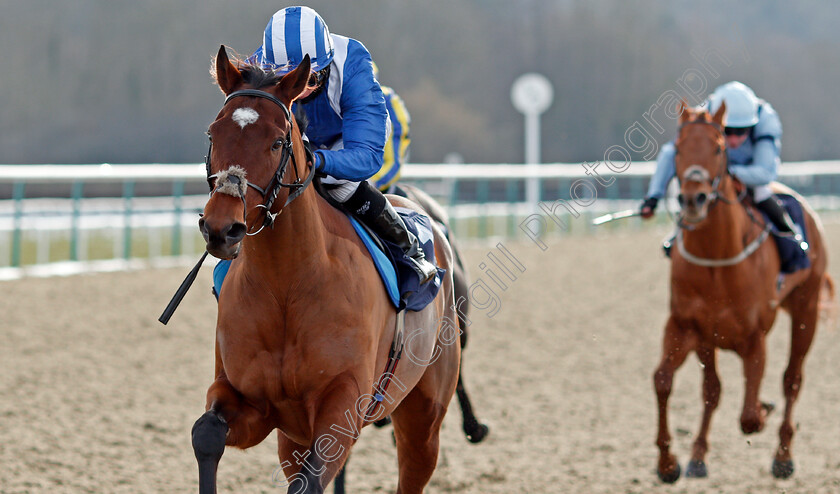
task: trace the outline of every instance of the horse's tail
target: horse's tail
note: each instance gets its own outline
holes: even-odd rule
[[[827,328],[832,329],[837,328],[838,318],[840,314],[840,307],[837,302],[836,295],[835,284],[832,277],[827,273],[825,273],[822,280],[819,298],[818,307],[820,315],[820,319]]]

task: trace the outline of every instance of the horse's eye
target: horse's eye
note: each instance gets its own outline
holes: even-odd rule
[[[213,142],[212,141],[212,136],[208,130],[207,132],[204,133],[208,136],[209,141]]]
[[[278,150],[283,146],[284,142],[282,139],[277,139],[272,146],[272,150],[274,151]]]

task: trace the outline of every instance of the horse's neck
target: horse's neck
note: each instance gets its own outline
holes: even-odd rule
[[[321,213],[322,202],[313,187],[309,187],[277,216],[273,228],[266,227],[258,234],[248,238],[243,246],[243,253],[247,264],[258,267],[267,274],[287,276],[291,276],[298,270],[310,270],[315,266],[323,264],[329,249],[330,237],[327,230],[324,217]]]
[[[706,220],[694,230],[687,230],[683,232],[683,240],[688,251],[694,255],[710,258],[727,258],[736,256],[744,249],[745,243],[753,239],[748,237],[753,224],[745,208],[738,200],[731,180],[727,178],[721,185],[719,192],[726,202],[720,200],[711,206]]]

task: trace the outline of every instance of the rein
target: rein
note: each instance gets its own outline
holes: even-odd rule
[[[754,239],[737,255],[729,258],[719,259],[715,259],[703,258],[690,254],[686,249],[683,242],[683,230],[678,231],[676,239],[677,248],[683,258],[693,264],[704,267],[722,267],[731,266],[740,263],[754,253],[769,236],[770,232],[770,226],[765,226],[761,233]]]
[[[261,232],[266,226],[273,228],[276,217],[295,199],[300,196],[305,189],[311,182],[315,174],[316,170],[313,164],[307,177],[302,182],[297,175],[297,163],[292,148],[291,132],[282,141],[282,151],[279,163],[269,184],[264,188],[245,180],[245,185],[259,192],[263,197],[263,203],[256,206],[265,210],[264,220],[257,230],[252,232],[249,228],[247,235],[252,236]],[[273,95],[264,91],[253,89],[245,89],[230,93],[225,100],[223,106],[236,97],[254,97],[267,99],[282,109],[287,120],[293,126],[294,122],[289,108]],[[210,174],[211,166],[210,158],[212,150],[212,141],[205,160],[208,184],[211,188],[211,196],[219,189],[218,184],[213,185],[213,179],[218,178],[219,174]],[[289,188],[290,192],[283,206],[277,213],[271,213],[272,208],[281,188]],[[295,182],[285,184],[282,180],[291,157],[296,176]],[[243,217],[247,217],[247,209],[244,194],[239,194],[246,212]],[[240,177],[230,176],[229,179],[240,180]]]

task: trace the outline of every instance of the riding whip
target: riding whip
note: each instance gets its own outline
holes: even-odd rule
[[[640,216],[642,212],[636,211],[631,209],[613,213],[607,214],[594,219],[592,222],[593,225],[600,225],[612,221],[629,217]]]
[[[166,325],[194,281],[208,253],[209,252],[205,251],[195,266],[187,276],[180,286],[159,318],[159,320],[162,324]]]

